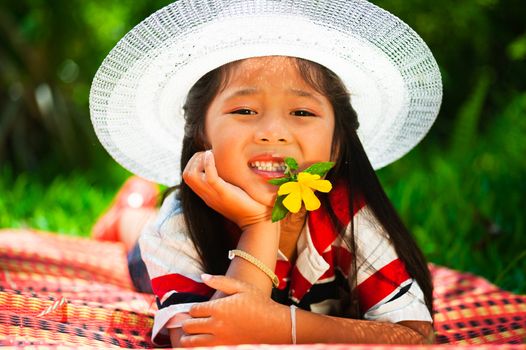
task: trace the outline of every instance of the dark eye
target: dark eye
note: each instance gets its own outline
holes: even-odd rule
[[[315,114],[311,112],[304,110],[297,110],[290,113],[292,114],[292,115],[300,117],[310,117],[315,116]]]
[[[250,115],[255,115],[256,113],[256,112],[250,109],[242,108],[243,109],[238,109],[231,112],[229,113],[233,114]]]

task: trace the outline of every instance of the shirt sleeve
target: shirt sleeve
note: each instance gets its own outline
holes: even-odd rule
[[[371,320],[396,323],[404,320],[423,321],[432,322],[432,318],[424,300],[424,295],[416,280],[411,278],[405,268],[404,263],[400,260],[388,235],[365,205],[355,216],[356,263],[357,273],[357,290],[361,308],[364,312],[364,319]]]
[[[203,283],[200,276],[203,272],[201,260],[194,245],[189,236],[181,209],[180,204],[173,193],[165,199],[156,219],[147,224],[141,235],[139,242],[141,253],[151,279],[152,289],[156,297],[159,310],[155,314],[152,336],[153,341],[160,332],[167,333],[166,328],[168,322],[171,329],[180,326],[176,319],[183,319],[184,315],[194,303],[208,301],[215,291]]]

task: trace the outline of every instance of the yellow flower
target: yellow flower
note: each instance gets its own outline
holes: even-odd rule
[[[302,199],[305,204],[305,208],[310,211],[318,209],[321,204],[318,198],[314,194],[313,190],[317,190],[326,193],[332,189],[331,183],[327,180],[321,180],[320,175],[316,175],[304,172],[300,172],[297,176],[297,182],[295,181],[288,182],[281,185],[278,190],[278,195],[288,195],[283,201],[283,205],[292,213],[297,213],[301,207]]]

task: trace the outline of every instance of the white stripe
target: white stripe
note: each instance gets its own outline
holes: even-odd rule
[[[383,322],[389,322],[394,323],[402,321],[425,321],[432,322],[432,318],[424,301],[423,293],[415,280],[411,287],[404,295],[390,302],[378,304],[367,311],[364,316],[365,319]]]
[[[193,243],[189,237],[184,222],[183,214],[176,214],[164,221],[160,227],[154,222],[148,224],[143,231],[139,240],[141,255],[147,267],[151,279],[170,274],[177,273],[189,278],[197,282],[202,282],[200,276],[203,272],[201,261]]]
[[[154,323],[152,331],[152,339],[155,343],[157,335],[160,333],[165,333],[162,331],[166,331],[164,328],[166,324],[173,317],[177,314],[182,313],[188,313],[192,305],[197,303],[183,303],[181,304],[171,305],[167,307],[157,311],[154,318]]]
[[[393,245],[390,240],[388,235],[367,206],[363,206],[354,216],[354,237],[356,244],[356,266],[358,270],[357,283],[360,284],[376,272],[385,266],[398,258]],[[334,247],[339,247],[344,249],[350,253],[350,249],[346,242],[351,236],[351,225],[349,223],[345,231],[345,239],[340,236],[336,238],[332,245]]]
[[[383,304],[384,304],[394,297],[395,295],[399,293],[402,288],[412,283],[414,281],[410,278],[403,282],[397,287],[388,295],[381,300],[376,304],[372,306],[369,310],[373,310],[373,309],[377,308]],[[407,290],[406,293],[408,292]]]
[[[388,235],[371,212],[366,207],[362,207],[359,212],[355,215],[355,230],[356,254],[356,266],[358,271],[357,278],[357,283],[360,284],[376,272],[398,258],[393,245],[390,240]]]
[[[299,254],[296,263],[296,265],[301,275],[313,285],[318,279],[321,276],[328,270],[330,266],[318,252],[312,241],[308,225],[305,225],[299,237],[297,246]]]

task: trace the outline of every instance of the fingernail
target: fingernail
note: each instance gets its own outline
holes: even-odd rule
[[[213,275],[207,274],[201,274],[201,278],[203,281],[207,281],[211,280],[212,276]]]

